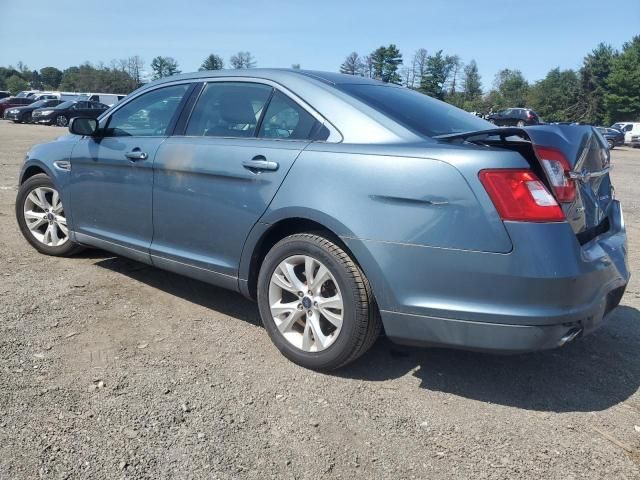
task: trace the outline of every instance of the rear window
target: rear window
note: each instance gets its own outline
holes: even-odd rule
[[[381,85],[344,84],[336,86],[341,90],[377,110],[398,123],[417,133],[428,137],[494,128],[494,125],[471,114],[446,103],[406,88]]]

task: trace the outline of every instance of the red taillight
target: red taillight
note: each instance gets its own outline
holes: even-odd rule
[[[553,189],[559,202],[563,203],[572,202],[576,196],[576,188],[575,181],[568,176],[571,168],[567,159],[560,151],[553,148],[536,146],[535,150],[547,175]]]
[[[492,169],[490,170],[483,170],[479,173],[479,177],[500,216],[504,220],[532,222],[550,222],[565,221],[565,216],[555,199],[531,170],[507,169]]]

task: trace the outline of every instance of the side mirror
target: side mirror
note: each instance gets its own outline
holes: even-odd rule
[[[83,117],[75,117],[70,120],[69,127],[69,131],[74,134],[84,136],[95,136],[98,130],[98,122],[96,119]]]

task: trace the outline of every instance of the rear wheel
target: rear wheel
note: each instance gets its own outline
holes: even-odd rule
[[[67,116],[65,115],[59,115],[56,119],[56,124],[59,126],[63,127],[67,127],[69,122],[69,120]]]
[[[16,200],[16,217],[21,231],[26,240],[35,248],[42,253],[55,256],[67,256],[79,251],[80,247],[70,239],[64,207],[59,194],[50,178],[45,173],[32,176],[20,186]]]
[[[267,331],[275,345],[287,358],[304,367],[317,370],[330,370],[338,368],[356,359],[371,347],[380,333],[381,323],[369,284],[361,270],[341,247],[322,236],[310,234],[296,234],[282,240],[274,246],[264,259],[258,278],[258,301],[261,317]]]
[[[613,141],[609,140],[607,142],[610,150],[614,149],[615,147],[615,145]]]

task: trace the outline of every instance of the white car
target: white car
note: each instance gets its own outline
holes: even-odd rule
[[[626,145],[632,143],[632,136],[640,136],[640,122],[619,122],[614,124],[611,128],[615,128],[621,131],[625,134],[625,139],[624,141]]]

